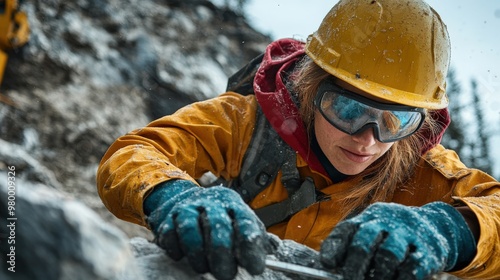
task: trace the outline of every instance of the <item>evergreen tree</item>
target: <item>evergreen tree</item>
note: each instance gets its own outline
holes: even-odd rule
[[[485,122],[485,115],[478,91],[478,87],[477,83],[473,78],[471,81],[471,94],[472,102],[468,103],[463,102],[464,98],[460,83],[457,81],[455,69],[450,69],[447,79],[447,91],[450,101],[448,108],[451,116],[451,121],[450,125],[443,136],[441,143],[447,148],[454,150],[459,156],[462,162],[469,167],[482,170],[492,175],[493,165],[489,143],[489,139],[491,135]],[[466,111],[474,116],[467,122],[463,115]]]
[[[461,86],[457,80],[455,71],[452,67],[448,73],[447,82],[447,93],[449,97],[450,102],[448,108],[451,118],[451,122],[448,128],[443,136],[442,143],[445,147],[456,151],[459,156],[463,157],[462,160],[465,160],[465,150],[467,150],[466,138],[463,132],[463,128],[469,126],[465,122],[462,116],[462,112],[465,106],[461,104],[462,97]]]
[[[473,167],[480,169],[492,175],[493,164],[491,159],[490,154],[489,140],[490,134],[487,130],[484,114],[484,110],[481,105],[481,101],[479,96],[477,82],[473,79],[471,82],[472,94],[473,100],[472,104],[477,125],[477,136],[476,143],[472,155],[473,163],[474,163]]]

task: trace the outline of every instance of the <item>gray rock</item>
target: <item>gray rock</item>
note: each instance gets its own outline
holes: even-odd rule
[[[1,258],[7,257],[9,261],[2,261],[0,265],[0,279],[7,279],[116,279],[143,279],[139,269],[136,265],[126,235],[118,229],[105,223],[96,213],[80,202],[55,190],[40,184],[35,184],[22,180],[16,180],[16,187],[7,188],[7,172],[3,172],[0,176],[0,217],[9,227],[1,226]]]
[[[141,269],[146,280],[183,280],[200,279],[215,280],[215,278],[209,273],[201,275],[194,272],[190,267],[186,259],[182,259],[176,262],[169,258],[162,249],[144,238],[138,237],[130,239],[130,243],[133,249],[137,264]],[[255,276],[250,275],[246,270],[240,268],[236,277],[235,280],[275,280],[298,279],[304,279],[297,276],[290,278],[281,272],[268,269],[265,270],[263,274]],[[295,243],[299,248],[303,248],[305,246]],[[289,247],[290,243],[284,246]],[[283,243],[279,242],[278,246]]]
[[[124,231],[129,237],[138,236],[148,237],[149,233],[141,227],[117,219],[102,205],[95,187],[95,176],[98,163],[112,142],[118,137],[136,128],[145,126],[153,119],[173,112],[188,103],[223,93],[229,76],[262,51],[271,39],[250,27],[244,17],[214,5],[208,0],[185,1],[129,0],[43,0],[23,0],[19,8],[28,14],[31,32],[30,40],[25,46],[10,52],[1,87],[0,106],[0,166],[15,165],[24,179],[44,184],[72,194],[106,220]]]

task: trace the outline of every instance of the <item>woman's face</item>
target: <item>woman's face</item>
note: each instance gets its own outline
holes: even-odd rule
[[[339,130],[330,124],[322,115],[316,110],[314,123],[316,137],[319,145],[325,155],[335,168],[340,172],[347,175],[355,175],[360,173],[384,154],[395,142],[383,143],[376,140],[372,128],[367,129],[355,135],[349,135]]]
[[[360,173],[387,152],[394,142],[384,143],[380,142],[375,138],[373,128],[369,128],[355,135],[349,135],[339,130],[329,123],[318,110],[316,110],[314,121],[315,134],[319,145],[323,152],[331,163],[338,171],[347,175],[355,175]],[[339,80],[336,82],[344,88],[362,95],[366,95],[364,93],[346,83]]]

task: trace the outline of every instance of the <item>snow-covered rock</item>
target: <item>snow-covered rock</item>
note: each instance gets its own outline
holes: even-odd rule
[[[215,5],[207,0],[180,1],[176,0],[78,0],[74,1],[56,0],[23,0],[20,8],[28,14],[31,31],[30,42],[21,48],[10,52],[0,93],[0,172],[10,165],[16,165],[18,176],[26,180],[51,186],[76,197],[106,220],[117,226],[131,236],[150,237],[144,228],[118,220],[106,210],[97,195],[95,184],[95,175],[100,158],[116,138],[136,128],[144,126],[153,119],[172,112],[191,102],[215,96],[224,91],[228,77],[248,61],[263,51],[270,38],[261,34],[248,25],[244,17],[219,3]]]
[[[19,253],[18,265],[28,267],[21,262],[23,258],[27,261],[39,260],[39,264],[30,266],[25,279],[62,279],[43,272],[64,275],[83,269],[82,275],[63,279],[112,279],[102,272],[103,268],[113,274],[120,274],[121,266],[129,266],[132,257],[128,238],[137,236],[149,241],[152,235],[145,228],[119,220],[107,211],[98,197],[95,184],[97,166],[104,152],[117,137],[146,124],[153,119],[172,112],[190,102],[219,95],[225,89],[227,77],[265,49],[270,38],[261,34],[248,25],[244,17],[220,4],[216,5],[207,0],[74,0],[23,0],[19,8],[28,14],[31,31],[30,41],[22,48],[8,52],[8,61],[0,91],[0,175],[6,176],[9,167],[15,167],[15,178],[19,195],[25,194],[24,210],[18,212],[19,226]],[[53,201],[43,195],[48,187],[57,191],[61,197]],[[70,257],[68,250],[83,244],[87,251]],[[0,187],[6,189],[7,179],[2,176]],[[0,235],[2,250],[7,243],[4,235]],[[109,257],[121,260],[112,266]],[[92,239],[89,230],[93,230],[99,238]],[[6,264],[2,252],[2,274]],[[95,263],[90,262],[90,255],[96,255]],[[107,248],[104,243],[114,244],[114,249]],[[7,202],[2,195],[2,211]],[[72,219],[83,218],[80,225]],[[43,201],[49,203],[44,206],[36,206]],[[5,221],[4,212],[0,213],[3,224]],[[100,249],[111,250],[105,255]],[[63,204],[56,210],[56,202]],[[41,197],[36,199],[35,190]],[[106,222],[97,222],[97,217]],[[31,241],[40,240],[39,245]]]
[[[3,226],[0,230],[2,237],[0,250],[3,260],[0,265],[0,279],[85,279],[120,280],[145,279],[136,263],[126,235],[121,230],[105,223],[97,214],[82,203],[47,186],[20,179],[15,181],[15,185],[0,184],[0,216],[7,227]],[[7,183],[8,173],[0,173],[0,180]],[[8,177],[14,178],[15,174]]]

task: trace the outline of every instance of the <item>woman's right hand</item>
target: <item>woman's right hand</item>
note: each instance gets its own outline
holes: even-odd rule
[[[216,279],[233,279],[237,273],[238,266],[245,268],[250,274],[255,275],[263,273],[265,265],[267,234],[264,226],[255,214],[236,192],[228,188],[221,186],[202,188],[189,181],[183,180],[173,180],[161,184],[147,197],[144,203],[144,209],[147,216],[147,221],[155,236],[155,242],[164,249],[172,259],[178,260],[186,256],[193,269],[199,273],[211,272]]]

